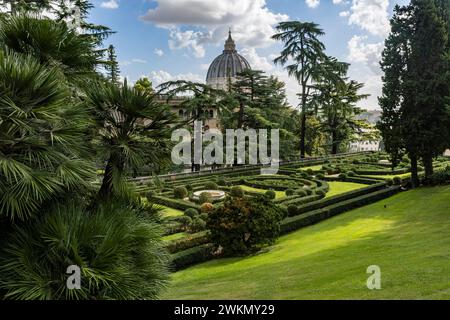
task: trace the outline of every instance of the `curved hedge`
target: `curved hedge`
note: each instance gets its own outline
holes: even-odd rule
[[[355,190],[344,193],[328,198],[323,199],[306,204],[297,208],[296,216],[304,213],[322,208],[326,206],[332,205],[336,203],[369,194],[386,188],[386,182],[382,182],[375,185],[371,185],[365,188]]]
[[[169,252],[170,253],[174,253],[186,250],[203,244],[208,243],[209,240],[207,231],[203,231],[203,232],[196,233],[183,238],[171,241],[169,241],[166,245],[166,247]]]
[[[400,191],[400,187],[393,187],[377,191],[358,197],[354,198],[331,205],[324,208],[309,212],[305,214],[287,218],[281,222],[281,234],[285,234],[299,229],[303,227],[311,225],[327,219],[331,217],[348,211],[360,207],[389,197]]]
[[[199,210],[200,210],[200,206],[183,200],[173,199],[157,195],[155,195],[151,197],[151,201],[156,204],[164,205],[165,206],[184,211],[187,209],[192,208]]]

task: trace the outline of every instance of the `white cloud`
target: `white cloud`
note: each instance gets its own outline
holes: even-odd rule
[[[370,94],[369,98],[358,103],[358,105],[364,108],[373,109],[378,108],[378,98],[381,94],[382,89],[381,70],[378,62],[381,60],[381,54],[384,46],[383,42],[373,43],[366,43],[367,39],[367,36],[353,36],[348,43],[348,54],[347,58],[351,65],[349,69],[349,77],[365,84],[364,88],[361,91],[361,93]]]
[[[247,59],[251,66],[253,70],[261,70],[266,72],[271,71],[274,67],[274,65],[270,62],[268,58],[260,56],[258,54],[255,49],[256,48],[246,48],[240,51],[240,53]]]
[[[307,5],[307,6],[311,8],[315,8],[319,6],[320,2],[320,0],[307,0],[305,1]]]
[[[388,34],[390,29],[388,12],[389,0],[352,0],[352,5],[350,9],[349,21],[349,25],[356,25],[374,35],[384,37]]]
[[[99,5],[103,8],[108,9],[115,9],[119,8],[119,4],[118,4],[117,0],[110,0],[106,1],[104,1]]]
[[[189,31],[182,32],[176,29],[172,29],[170,32],[169,47],[172,50],[188,48],[192,51],[195,57],[200,58],[205,57],[205,51],[204,46],[200,44],[205,35],[201,32],[196,32],[192,30],[187,30]]]
[[[164,55],[164,51],[162,49],[156,48],[154,51],[154,52],[157,56],[162,57]]]
[[[204,79],[205,78],[200,75],[191,73],[179,74],[173,75],[168,72],[163,70],[158,70],[160,71],[152,71],[149,76],[149,79],[151,79],[153,84],[155,87],[167,81],[184,80],[204,83]]]
[[[197,57],[203,57],[205,45],[214,45],[223,44],[230,27],[232,28],[233,36],[239,46],[248,47],[267,47],[275,43],[271,38],[275,31],[273,26],[290,18],[286,15],[272,12],[267,8],[265,0],[234,0],[222,1],[200,0],[157,0],[158,4],[156,8],[150,9],[142,19],[170,30],[169,45],[171,49],[188,49]]]
[[[339,14],[340,17],[348,17],[350,14],[350,12],[348,11],[341,11]]]
[[[134,59],[121,61],[119,63],[120,66],[127,66],[131,65],[135,63],[141,64],[145,64],[149,62],[148,61],[143,59],[135,58]]]
[[[349,62],[356,63],[360,62],[365,64],[375,74],[380,74],[381,70],[379,64],[381,57],[382,51],[384,47],[384,42],[372,43],[365,43],[368,37],[364,36],[353,36],[348,43],[348,58]]]

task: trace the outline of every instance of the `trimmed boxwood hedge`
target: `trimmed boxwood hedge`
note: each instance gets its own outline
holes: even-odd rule
[[[354,198],[331,205],[324,208],[309,212],[303,215],[299,215],[285,219],[281,224],[281,234],[285,234],[299,229],[303,227],[311,225],[327,219],[331,217],[348,211],[360,207],[389,197],[400,191],[400,187],[392,187],[389,188],[373,192],[369,194]]]
[[[187,209],[192,208],[199,210],[200,210],[200,206],[196,204],[188,202],[183,200],[173,199],[161,196],[156,196],[156,195],[151,198],[151,200],[153,203],[162,205],[176,209],[183,211]]]
[[[362,196],[374,192],[385,189],[386,184],[383,182],[379,183],[375,185],[371,185],[365,188],[353,190],[348,192],[344,193],[331,197],[312,202],[298,207],[296,213],[297,215],[311,211],[315,210],[331,205],[357,197]]]
[[[315,195],[316,194],[304,197],[302,197],[298,196],[291,200],[285,201],[281,203],[281,205],[286,207],[290,205],[300,205],[315,201],[321,199],[321,196]]]
[[[174,240],[167,243],[166,246],[167,250],[171,253],[175,253],[177,252],[186,250],[203,244],[208,243],[209,240],[207,231],[203,231],[185,237],[180,239]]]
[[[213,244],[208,243],[182,251],[176,253],[171,255],[172,265],[173,271],[178,271],[188,267],[195,264],[207,261],[213,258],[213,248],[214,248]]]
[[[391,171],[393,170],[363,170],[365,169],[360,170],[357,168],[355,168],[355,172],[360,175],[391,175],[404,174],[410,172],[410,169],[408,168],[398,169]]]

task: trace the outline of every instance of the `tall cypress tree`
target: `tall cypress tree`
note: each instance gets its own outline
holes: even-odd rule
[[[393,168],[397,166],[401,159],[405,151],[405,140],[401,134],[403,122],[401,120],[401,108],[404,103],[403,94],[403,81],[407,63],[410,52],[410,35],[413,33],[411,21],[412,13],[412,6],[401,7],[397,5],[394,9],[394,14],[391,20],[391,32],[385,42],[385,47],[382,55],[381,68],[384,73],[383,80],[382,96],[378,98],[382,113],[380,121],[377,125],[382,135],[386,150],[390,155]]]
[[[413,137],[415,141],[412,143],[418,154],[422,158],[425,168],[425,174],[428,178],[433,172],[433,158],[443,153],[447,146],[449,133],[449,115],[447,111],[447,106],[449,95],[449,70],[447,22],[439,14],[434,0],[413,0],[412,4],[415,11],[415,30],[411,43],[411,54],[409,58],[408,71],[406,77],[406,89],[408,93],[408,99],[411,99],[411,108],[408,113],[413,120],[409,122],[415,126],[404,132],[407,137],[414,130]]]
[[[117,61],[117,56],[115,52],[115,49],[113,45],[110,45],[107,50],[108,60],[106,65],[105,68],[107,72],[107,76],[110,81],[116,84],[119,82],[120,72],[119,65]]]
[[[448,2],[439,0],[413,0],[410,5],[402,7],[396,7],[394,16],[391,21],[392,31],[386,42],[381,65],[384,72],[383,83],[383,94],[379,101],[383,111],[382,119],[378,125],[384,138],[387,150],[392,156],[394,165],[398,160],[403,149],[407,152],[411,160],[412,183],[414,187],[418,185],[417,163],[419,158],[423,160],[427,177],[433,173],[433,158],[442,153],[449,144],[450,128],[450,117],[448,112],[449,82],[449,58],[448,12],[441,9],[448,6]]]

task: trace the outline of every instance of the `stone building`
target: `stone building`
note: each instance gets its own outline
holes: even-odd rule
[[[235,43],[231,35],[231,31],[230,31],[222,53],[213,60],[207,72],[206,83],[213,88],[228,91],[231,84],[237,80],[237,74],[247,69],[251,69],[249,62],[237,52]],[[218,118],[218,110],[213,106],[212,106],[203,111],[206,113],[207,119],[204,124],[206,128],[214,129],[219,127]],[[188,98],[185,97],[177,97],[168,102],[174,113],[186,118],[190,117],[187,110],[180,109],[180,104]]]

